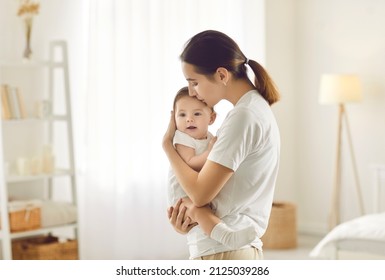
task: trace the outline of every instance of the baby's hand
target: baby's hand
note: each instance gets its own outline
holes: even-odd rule
[[[213,137],[210,141],[208,145],[207,151],[209,152],[213,149],[212,148],[214,145],[217,139],[216,135],[215,137]]]

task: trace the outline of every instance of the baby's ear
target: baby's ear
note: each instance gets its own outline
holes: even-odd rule
[[[216,112],[212,112],[210,118],[210,120],[209,125],[213,124],[215,120],[217,115]]]

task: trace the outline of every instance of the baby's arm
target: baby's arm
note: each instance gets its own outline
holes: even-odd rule
[[[208,150],[199,155],[195,155],[195,149],[180,144],[176,144],[176,149],[179,154],[184,161],[194,170],[199,172],[202,168],[207,159],[209,152]]]
[[[179,154],[184,161],[193,169],[198,172],[202,169],[203,166],[206,161],[209,154],[216,140],[215,136],[210,142],[207,149],[202,153],[200,155],[196,155],[195,153],[195,149],[192,148],[181,144],[176,144],[176,149]]]

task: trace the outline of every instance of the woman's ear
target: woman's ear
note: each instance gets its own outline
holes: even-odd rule
[[[227,69],[223,67],[219,67],[216,72],[219,78],[220,82],[221,82],[226,86],[229,79],[229,73]]]

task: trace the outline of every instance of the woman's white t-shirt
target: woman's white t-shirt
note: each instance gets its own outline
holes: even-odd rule
[[[262,250],[262,243],[260,238],[266,230],[272,205],[275,186],[278,171],[280,154],[280,133],[274,115],[269,105],[257,91],[253,90],[244,95],[227,115],[217,134],[218,138],[209,155],[208,160],[218,163],[234,171],[232,176],[212,202],[215,213],[223,222],[235,230],[244,228],[250,225],[254,225],[258,237],[249,245]],[[227,247],[204,234],[200,227],[196,225],[187,235],[190,254],[190,258],[196,258],[202,256],[228,251]]]

